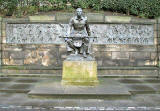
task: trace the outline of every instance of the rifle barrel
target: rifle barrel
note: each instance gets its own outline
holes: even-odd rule
[[[99,38],[97,37],[93,37],[87,36],[79,37],[81,36],[77,37],[73,37],[69,36],[70,37],[66,36],[58,36],[61,38]]]

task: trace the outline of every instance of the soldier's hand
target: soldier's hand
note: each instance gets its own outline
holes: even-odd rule
[[[84,42],[87,43],[89,43],[89,38],[84,38]]]
[[[65,40],[65,42],[69,39],[67,38],[63,39]]]

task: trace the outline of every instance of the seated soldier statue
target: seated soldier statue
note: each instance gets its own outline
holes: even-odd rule
[[[67,43],[67,51],[70,52],[74,52],[75,55],[78,55],[79,54],[86,58],[89,53],[90,53],[89,50],[89,36],[91,35],[89,26],[87,22],[87,17],[83,16],[83,12],[81,8],[77,8],[76,11],[76,16],[72,17],[70,20],[69,24],[70,26],[68,38],[65,38],[65,40]]]

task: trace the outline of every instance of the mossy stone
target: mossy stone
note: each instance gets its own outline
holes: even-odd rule
[[[97,65],[96,61],[64,61],[63,64],[63,69],[62,82],[65,84],[71,84],[76,85],[80,84],[85,85],[90,85],[94,84],[93,85],[98,83],[97,74]]]

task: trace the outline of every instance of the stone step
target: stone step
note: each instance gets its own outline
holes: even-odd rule
[[[153,83],[142,83],[140,84],[135,84],[125,85],[128,89],[129,87],[129,91],[130,93],[135,95],[136,94],[160,94],[160,88],[159,90],[160,86],[160,85],[158,82],[157,84]]]
[[[140,78],[142,79],[138,78],[140,79],[134,78],[117,78],[116,80],[127,87],[128,88],[130,93],[135,94],[159,94],[160,92],[160,79],[158,78]]]
[[[112,77],[110,78],[117,77],[128,77],[126,78],[131,77],[137,78],[142,77],[148,77],[148,78],[152,77],[150,78],[155,77],[159,77],[158,72],[157,70],[98,70],[98,76],[105,77]],[[56,76],[62,76],[62,70],[2,70],[2,74],[1,72],[0,76],[6,76],[4,75],[12,76],[16,75],[17,76],[30,76],[39,77],[37,76],[41,77],[43,76],[43,77],[47,76],[45,77],[49,76],[47,77]]]
[[[103,78],[99,79],[99,84],[94,86],[83,86],[65,85],[61,84],[61,82],[60,80],[54,81],[53,80],[42,82],[38,84],[36,84],[35,88],[32,89],[28,94],[29,97],[36,98],[75,98],[98,99],[123,99],[130,98],[131,94],[128,90],[127,88],[120,84],[116,81],[113,79],[101,79]]]
[[[57,75],[61,75],[62,74],[62,70],[39,70],[41,69],[35,70],[29,70],[23,69],[25,70],[17,69],[2,69],[1,73],[2,71],[2,74],[39,74],[37,75],[44,74],[48,74]]]
[[[114,67],[98,67],[98,76],[126,76],[130,77],[128,76],[133,76],[137,77],[140,76],[157,77],[159,76],[158,72],[158,68],[156,67],[122,67],[118,66],[120,67],[116,67],[112,66]],[[17,66],[19,67],[13,66],[8,66],[4,67],[3,65],[1,72],[3,74],[28,74],[28,75],[32,74],[43,75],[41,74],[45,75],[44,74],[50,75],[48,74],[55,76],[61,76],[62,74],[62,68],[60,67],[48,67],[50,68],[42,67],[30,67],[24,66],[26,67],[22,66],[24,67]]]
[[[99,78],[99,84],[94,86],[75,86],[65,85],[61,84],[61,77],[56,77],[56,76],[52,78],[34,77],[0,77],[0,92],[11,93],[28,93],[29,97],[42,98],[64,98],[69,99],[73,98],[96,99],[127,99],[134,95],[139,94],[160,94],[160,79],[158,78],[103,78]]]
[[[0,74],[0,77],[28,77],[26,78],[31,77],[35,77],[40,78],[38,77],[45,78],[51,78],[58,77],[62,77],[62,75],[58,74],[43,74],[45,73],[41,74],[25,74],[21,73],[17,74],[10,73],[12,74],[2,73],[4,74]],[[122,75],[117,74],[113,75],[115,74],[109,75],[110,74],[106,75],[98,75],[99,78],[158,78],[158,76],[156,75],[150,75],[142,74],[138,75],[130,74],[126,75],[120,74]]]
[[[45,78],[41,77],[43,78],[39,77],[28,77],[30,76],[26,77],[12,76],[1,76],[0,79],[0,84],[3,83],[9,83],[7,84],[12,83],[12,84],[15,83],[34,83],[39,82],[45,79],[47,78]]]
[[[11,93],[27,93],[31,90],[26,90],[20,89],[22,90],[18,89],[0,89],[0,92]]]
[[[28,78],[12,77],[1,77],[0,80],[0,92],[11,93],[28,93],[30,90],[34,85],[36,83],[41,81],[41,79],[39,80],[35,78]]]
[[[62,70],[62,67],[49,66],[45,67],[47,66],[38,66],[34,65],[26,66],[14,66],[16,65],[11,66],[7,65],[8,66],[1,66],[2,69],[13,70]],[[97,67],[98,70],[158,70],[159,68],[155,66],[138,66],[140,67],[134,66],[106,66],[104,67]]]
[[[110,100],[121,100],[126,99],[124,100],[129,99],[131,98],[131,95],[125,94],[88,94],[90,93],[86,94],[88,93],[84,94],[37,94],[39,93],[35,94],[30,93],[29,92],[28,97],[42,99],[48,99],[46,98],[55,99],[102,99],[107,100],[105,99]]]

